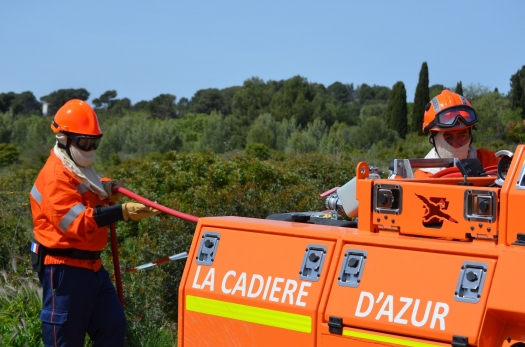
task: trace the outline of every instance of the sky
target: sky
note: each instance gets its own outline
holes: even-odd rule
[[[237,0],[206,1],[150,0],[32,1],[19,0],[3,2],[0,24],[0,93],[32,91],[37,99],[59,89],[84,88],[90,92],[90,101],[108,90],[117,90],[117,98],[127,97],[134,103],[168,93],[189,99],[200,89],[240,86],[250,77],[259,77],[265,81],[287,79],[300,74],[310,82],[321,83],[327,86],[335,82],[376,85],[391,87],[400,80],[406,85],[407,101],[413,101],[422,63],[428,63],[430,84],[440,84],[453,89],[460,80],[464,88],[469,85],[481,85],[507,94],[510,89],[510,77],[525,65],[525,1],[451,0],[432,1],[418,0],[343,0],[339,1]]]

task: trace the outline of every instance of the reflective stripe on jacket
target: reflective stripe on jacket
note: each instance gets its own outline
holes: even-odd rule
[[[107,227],[98,228],[94,216],[94,208],[98,205],[104,206],[104,202],[95,194],[87,189],[77,177],[65,168],[52,149],[50,156],[40,172],[30,193],[30,200],[34,227],[33,231],[38,242],[49,248],[73,248],[91,251],[100,251],[107,245]],[[64,257],[47,255],[43,264],[65,264],[99,271],[101,265],[101,259],[95,261],[75,259]]]

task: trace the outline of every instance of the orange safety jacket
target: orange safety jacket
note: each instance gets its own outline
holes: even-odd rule
[[[496,157],[495,152],[482,148],[478,148],[480,149],[476,149],[477,158],[481,163],[484,168],[498,164],[500,158]],[[414,178],[430,178],[433,174],[429,172],[423,171],[419,169],[414,172]]]
[[[65,168],[62,162],[55,154],[52,149],[50,156],[40,172],[30,193],[31,208],[34,225],[33,231],[37,242],[48,248],[74,248],[89,251],[100,251],[107,245],[107,226],[98,227],[94,217],[94,209],[97,205],[104,206],[105,202],[87,188],[75,175]],[[102,267],[101,259],[93,260],[75,259],[63,256],[46,255],[44,265],[57,264],[63,264],[90,269],[97,271]]]

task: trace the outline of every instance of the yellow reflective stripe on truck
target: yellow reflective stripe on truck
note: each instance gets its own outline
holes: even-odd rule
[[[196,312],[247,322],[307,333],[311,333],[312,327],[312,319],[308,316],[251,306],[216,300],[189,295],[186,295],[186,310]]]
[[[343,336],[355,337],[363,339],[389,343],[394,344],[411,347],[442,347],[439,345],[418,342],[414,341],[388,337],[384,336],[365,333],[344,329],[343,330]]]

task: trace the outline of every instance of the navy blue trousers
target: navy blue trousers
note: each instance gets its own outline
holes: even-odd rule
[[[123,346],[125,337],[126,325],[124,313],[114,287],[104,266],[97,272],[87,269],[64,265],[46,265],[38,275],[43,289],[43,306],[40,317],[42,323],[43,339],[45,347],[84,347],[84,340],[87,333],[96,347],[109,346]]]

